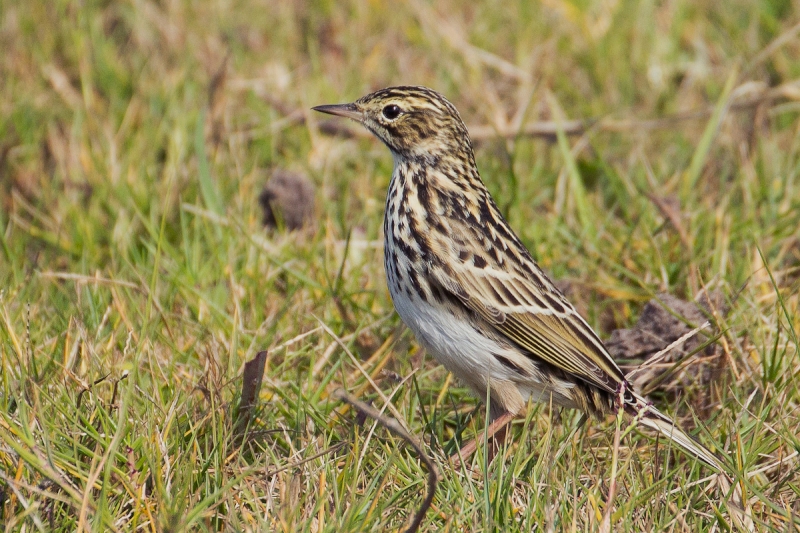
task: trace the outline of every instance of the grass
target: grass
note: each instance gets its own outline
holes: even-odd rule
[[[412,449],[370,419],[361,420],[330,395],[340,387],[386,411],[386,400],[439,465],[440,482],[422,531],[595,531],[608,499],[614,420],[578,424],[578,413],[535,405],[515,428],[505,459],[487,465],[479,452],[472,475],[449,468],[445,459],[460,440],[483,434],[484,413],[465,389],[421,351],[393,312],[382,272],[381,224],[392,158],[369,136],[329,136],[310,106],[351,100],[373,89],[394,84],[426,84],[450,97],[476,135],[477,160],[490,191],[543,267],[572,286],[575,302],[602,335],[634,323],[644,303],[660,291],[691,299],[703,288],[722,291],[731,311],[718,319],[723,366],[713,383],[654,393],[655,400],[745,473],[757,531],[795,531],[800,510],[800,353],[800,138],[798,6],[788,1],[603,1],[487,2],[467,8],[456,2],[250,2],[17,2],[2,0],[0,4],[0,368],[0,520],[8,531],[382,531],[403,528],[423,498],[427,471]],[[710,472],[648,437],[634,434],[623,439],[611,525],[617,531],[722,531],[731,527],[728,506],[703,480]],[[264,231],[257,196],[274,167],[306,173],[317,186],[317,217],[312,230],[292,233]],[[234,420],[244,362],[269,349],[258,414],[242,442]],[[532,137],[519,131],[553,123],[560,132]],[[653,198],[680,205],[672,222]],[[568,120],[600,119],[576,134]]]

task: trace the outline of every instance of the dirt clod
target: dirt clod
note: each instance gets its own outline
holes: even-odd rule
[[[311,225],[314,221],[315,209],[315,189],[313,183],[303,174],[280,169],[273,172],[272,176],[259,196],[259,202],[264,211],[264,225],[270,228],[284,228],[288,230],[297,230]]]
[[[669,390],[679,386],[684,390],[688,384],[706,384],[713,381],[719,370],[719,346],[713,342],[695,354],[695,359],[681,366],[677,373],[674,367],[676,362],[697,350],[715,333],[713,313],[724,316],[727,311],[722,294],[713,291],[710,295],[702,293],[696,302],[688,302],[668,294],[660,294],[645,305],[638,321],[632,328],[614,330],[606,344],[609,351],[626,371],[646,363],[652,357],[670,344],[711,318],[712,327],[691,337],[668,353],[666,358],[637,374],[634,381],[637,388],[647,389],[650,383],[659,383],[657,388]],[[674,371],[672,376],[664,375]]]

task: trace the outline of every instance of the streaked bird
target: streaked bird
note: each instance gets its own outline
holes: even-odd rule
[[[482,399],[490,397],[491,434],[502,429],[532,400],[549,402],[600,416],[623,409],[641,423],[672,440],[687,453],[719,471],[724,471],[721,460],[635,392],[599,337],[540,268],[500,212],[479,175],[469,134],[456,108],[440,94],[425,87],[403,86],[383,89],[348,104],[316,106],[314,110],[355,120],[377,136],[392,152],[394,168],[388,192],[384,222],[385,242],[385,271],[394,306],[403,321],[414,332],[420,344]],[[464,446],[464,454],[474,452],[474,446]]]

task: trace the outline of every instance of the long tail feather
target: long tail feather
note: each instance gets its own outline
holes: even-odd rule
[[[665,436],[680,447],[685,452],[721,473],[726,473],[726,469],[716,455],[685,432],[670,418],[659,411],[638,394],[634,394],[635,403],[630,403],[625,406],[631,413],[644,426],[654,430]]]
[[[654,430],[663,435],[679,446],[683,451],[701,461],[719,473],[718,481],[724,493],[730,493],[732,481],[730,474],[720,459],[712,452],[678,427],[674,421],[659,411],[643,398],[637,394],[633,394],[633,402],[626,403],[626,410],[644,426]],[[752,510],[744,498],[741,485],[737,483],[733,488],[731,496],[733,501],[729,503],[729,512],[734,523],[740,531],[750,532],[754,531],[754,525],[751,514]]]

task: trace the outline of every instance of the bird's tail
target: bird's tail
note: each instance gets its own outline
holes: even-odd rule
[[[718,480],[723,493],[729,493],[732,500],[728,507],[732,520],[740,531],[750,532],[754,531],[754,525],[752,517],[752,509],[744,497],[742,487],[738,482],[731,488],[732,479],[728,470],[716,455],[678,427],[674,421],[659,411],[638,394],[633,393],[626,403],[626,411],[636,419],[644,426],[654,430],[663,435],[679,446],[683,451],[704,463],[719,473]]]
[[[665,436],[680,447],[686,453],[704,463],[720,473],[726,473],[726,469],[723,464],[714,453],[701,444],[695,439],[686,433],[670,418],[658,410],[638,394],[633,393],[634,402],[626,403],[626,410],[644,426],[654,430]]]

